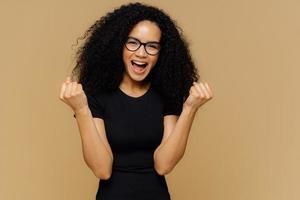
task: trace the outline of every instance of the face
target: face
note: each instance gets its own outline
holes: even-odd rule
[[[161,36],[161,32],[158,26],[153,22],[145,20],[138,23],[132,30],[128,35],[129,39],[127,40],[126,44],[123,49],[123,60],[125,68],[124,78],[129,79],[133,81],[141,81],[145,79],[155,65],[158,59],[159,53],[155,55],[149,55],[157,52],[157,48],[159,48],[159,43]],[[139,46],[139,42],[148,44],[141,45],[136,51],[135,48]]]

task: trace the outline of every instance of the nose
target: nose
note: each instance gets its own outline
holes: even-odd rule
[[[135,54],[140,57],[146,57],[147,55],[147,53],[145,49],[145,47],[143,44],[139,47],[140,48],[136,50]]]

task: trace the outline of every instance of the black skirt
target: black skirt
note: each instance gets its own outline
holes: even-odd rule
[[[110,179],[106,180],[100,180],[98,189],[96,197],[96,200],[171,200],[166,181],[164,176],[159,175],[153,168],[136,170],[120,169],[114,168]]]

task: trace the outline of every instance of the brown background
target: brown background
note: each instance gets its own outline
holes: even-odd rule
[[[299,125],[300,113],[299,75],[300,29],[300,0],[266,0],[164,1],[151,1],[151,3],[162,8],[170,14],[183,29],[188,41],[194,58],[203,80],[209,82],[215,93],[214,99],[202,107],[198,112],[192,128],[185,156],[167,178],[173,200],[300,200],[300,129]],[[90,200],[94,199],[98,181],[84,163],[78,129],[70,109],[58,99],[60,84],[69,73],[74,65],[72,45],[81,34],[98,18],[126,1],[111,1],[97,0],[83,1],[67,0],[43,1],[33,0],[16,2],[0,0],[1,47],[0,52],[1,58],[0,149],[0,199],[7,200]]]

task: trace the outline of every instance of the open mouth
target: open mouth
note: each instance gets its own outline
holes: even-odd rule
[[[147,67],[148,63],[135,61],[132,60],[131,63],[133,67],[133,70],[138,73],[140,73],[144,72],[146,67]]]
[[[137,67],[144,68],[146,67],[148,63],[139,62],[135,61],[131,61],[131,63],[132,65]]]

